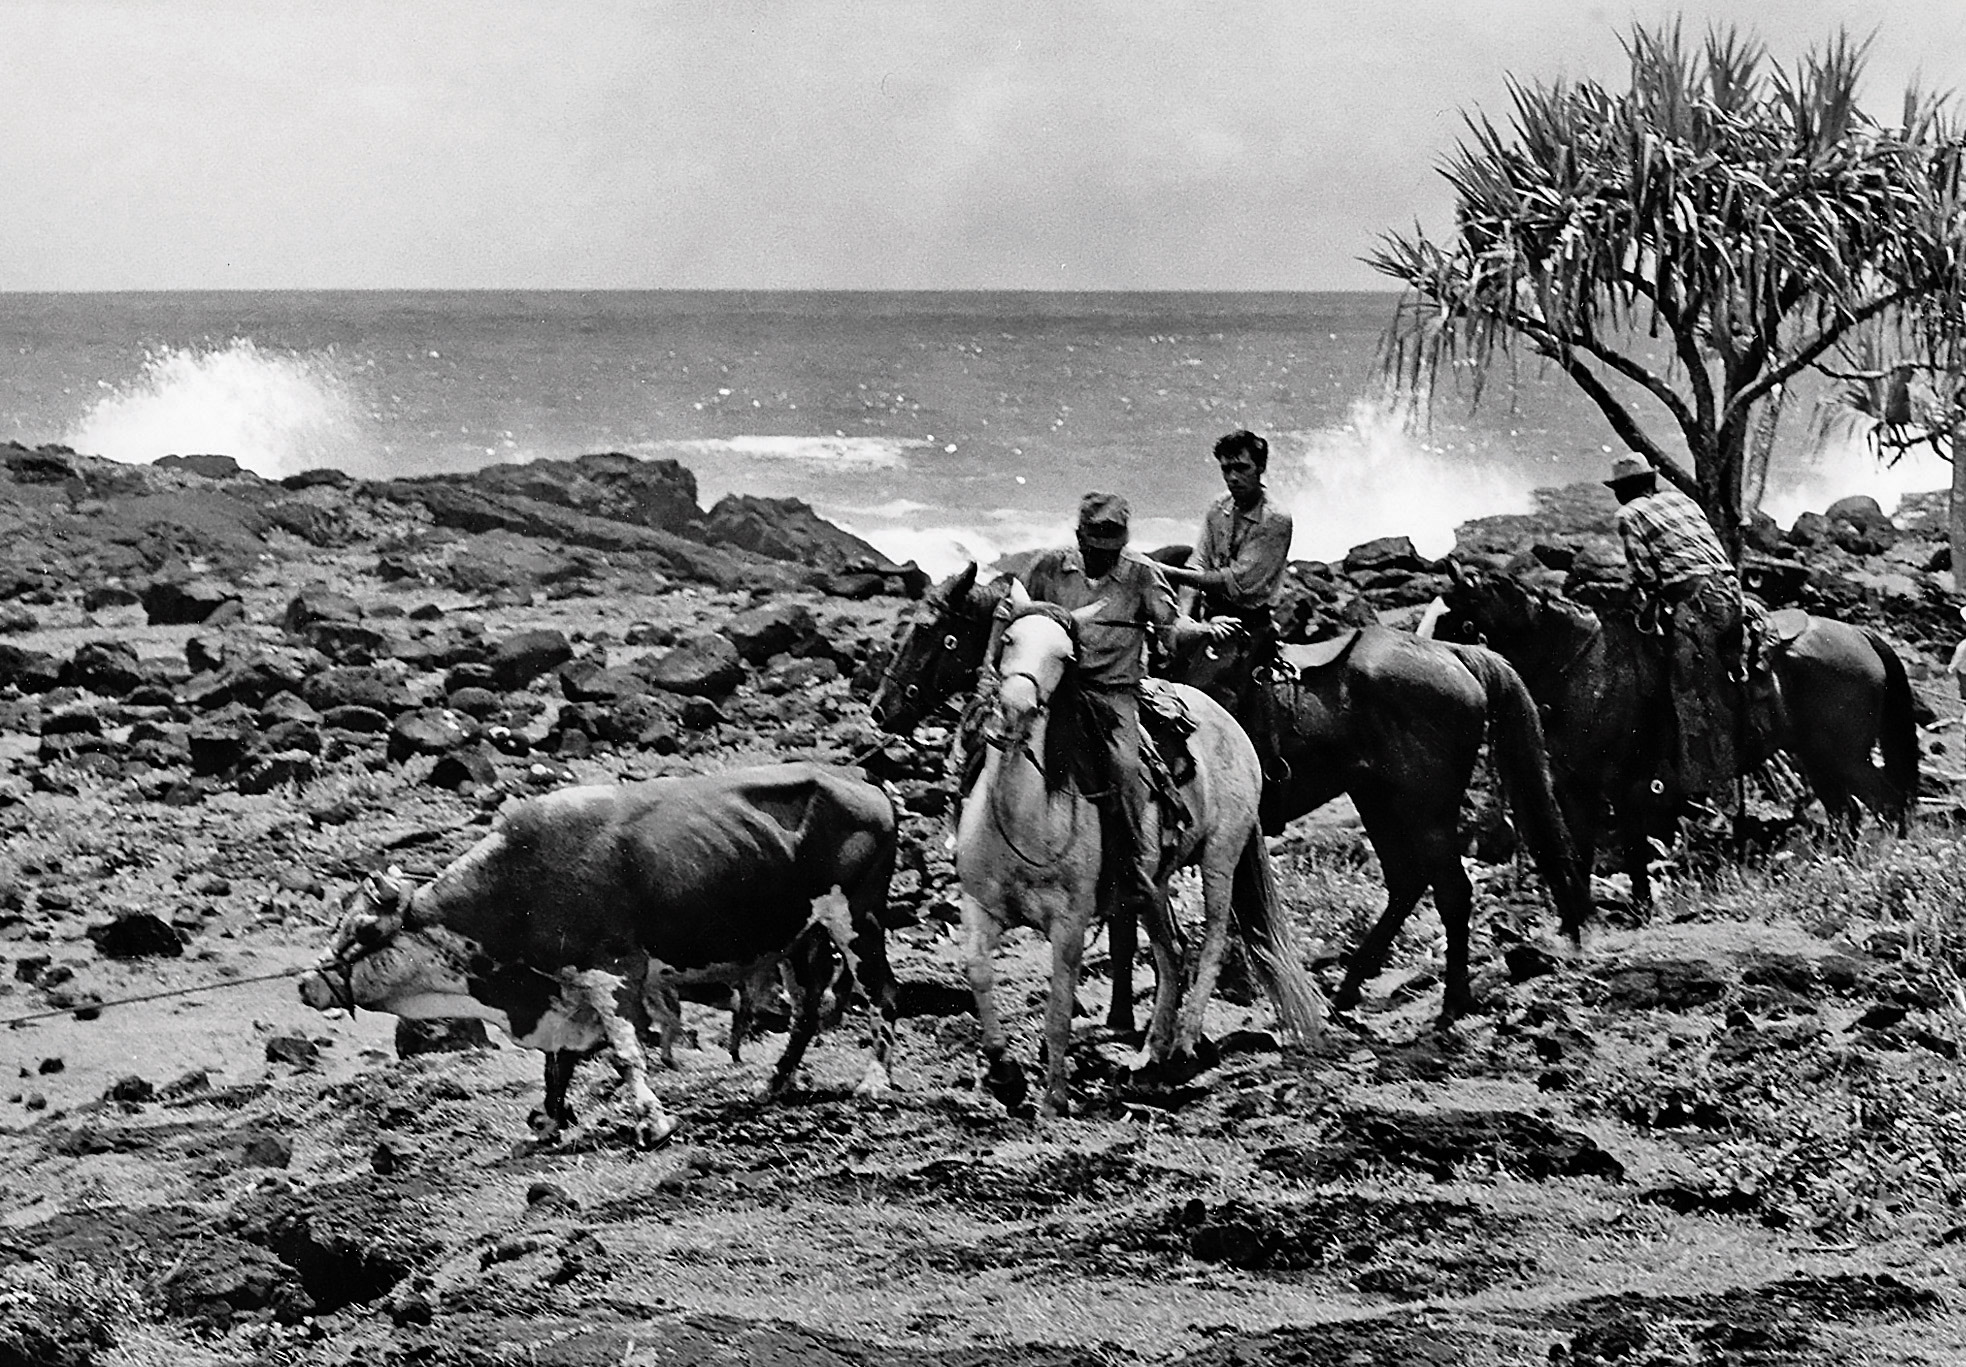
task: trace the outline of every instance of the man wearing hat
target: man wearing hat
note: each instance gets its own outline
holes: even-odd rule
[[[1138,688],[1145,677],[1149,633],[1175,630],[1179,617],[1173,591],[1158,565],[1126,547],[1130,518],[1128,503],[1117,494],[1088,492],[1080,502],[1075,547],[1045,552],[1019,577],[1031,598],[1063,607],[1079,619],[1077,677],[1089,714],[1102,741],[1103,784],[1113,796],[1102,804],[1105,844],[1104,867],[1118,880],[1116,906],[1140,911],[1152,901],[1159,851],[1141,847],[1150,797],[1142,763]],[[1236,629],[1232,622],[1188,627],[1222,637]]]
[[[1607,483],[1620,503],[1617,521],[1635,589],[1665,605],[1661,620],[1667,632],[1668,674],[1675,714],[1675,757],[1678,780],[1685,796],[1698,799],[1714,794],[1738,777],[1743,698],[1739,674],[1744,608],[1736,570],[1699,505],[1678,489],[1661,482],[1654,467],[1641,456],[1624,456],[1616,460]]]

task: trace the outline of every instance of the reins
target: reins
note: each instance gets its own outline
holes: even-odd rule
[[[315,970],[314,964],[274,972],[229,979],[182,988],[140,994],[99,1002],[91,1002],[0,1019],[0,1027],[12,1027],[39,1020],[72,1015],[82,1018],[83,1013],[93,1013],[111,1007],[192,995],[204,992],[299,976]]]

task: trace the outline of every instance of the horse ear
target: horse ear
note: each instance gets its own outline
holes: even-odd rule
[[[1013,614],[1022,612],[1028,609],[1034,601],[1021,580],[1011,578],[1008,591],[1008,603]]]
[[[978,572],[978,564],[972,560],[951,582],[946,601],[953,602],[966,597],[974,586]]]
[[[1089,624],[1097,620],[1099,614],[1107,605],[1107,600],[1102,598],[1080,608],[1071,610],[1070,615],[1075,621],[1082,625]]]

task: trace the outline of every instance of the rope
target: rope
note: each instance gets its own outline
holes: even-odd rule
[[[93,1002],[0,1019],[0,1027],[12,1027],[34,1021],[97,1011],[110,1007],[178,997],[255,983],[299,976],[312,970],[312,965],[181,988],[141,994],[99,1002]]]

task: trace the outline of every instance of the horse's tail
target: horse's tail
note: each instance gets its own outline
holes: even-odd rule
[[[1901,836],[1907,834],[1918,791],[1920,757],[1913,692],[1903,662],[1887,641],[1872,628],[1863,629],[1885,673],[1878,746],[1883,762],[1885,778],[1892,795],[1897,833]]]
[[[1284,1032],[1301,1044],[1314,1044],[1322,1032],[1325,1015],[1323,1000],[1286,938],[1282,904],[1261,830],[1252,828],[1235,867],[1232,886],[1232,915],[1253,979],[1270,1000]]]
[[[1503,657],[1481,646],[1454,646],[1456,653],[1485,689],[1491,753],[1518,826],[1555,905],[1564,931],[1574,939],[1590,916],[1592,907],[1587,868],[1583,868],[1557,801],[1543,730],[1533,701],[1519,674]]]

